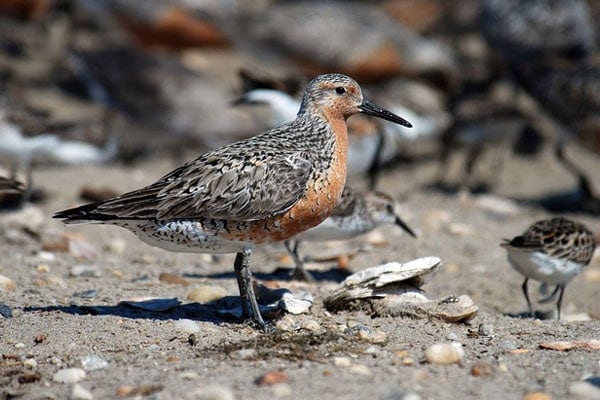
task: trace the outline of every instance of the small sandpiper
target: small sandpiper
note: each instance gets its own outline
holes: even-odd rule
[[[370,191],[363,194],[349,186],[345,186],[340,202],[330,217],[318,225],[285,242],[286,247],[295,263],[295,268],[291,276],[296,279],[309,281],[313,279],[310,273],[304,269],[304,264],[298,253],[299,244],[303,241],[319,241],[342,240],[350,239],[369,232],[384,224],[396,224],[416,239],[414,231],[401,219],[396,210],[397,205],[394,199],[385,193]]]
[[[539,300],[540,303],[545,303],[553,300],[557,293],[560,293],[556,304],[557,316],[560,320],[561,312],[561,303],[566,285],[590,262],[596,246],[594,234],[583,225],[564,218],[554,218],[539,221],[530,226],[522,235],[514,237],[511,241],[507,239],[501,245],[508,250],[508,259],[513,267],[525,277],[522,288],[529,310],[529,314],[533,317],[534,313],[528,293],[528,282],[530,278],[541,282],[545,285],[555,285],[555,289],[547,298]]]
[[[334,73],[317,76],[307,84],[298,114],[295,120],[255,136],[208,152],[165,175],[153,184],[104,201],[57,212],[54,216],[68,223],[91,222],[112,224],[128,229],[148,244],[177,252],[220,253],[237,253],[234,266],[241,297],[244,317],[250,318],[262,329],[266,328],[254,294],[249,261],[254,245],[284,241],[319,224],[331,215],[339,202],[345,185],[348,144],[346,119],[357,113],[365,113],[410,127],[409,122],[363,98],[360,86],[349,76]]]

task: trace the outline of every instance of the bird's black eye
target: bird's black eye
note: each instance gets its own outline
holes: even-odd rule
[[[342,95],[346,93],[346,89],[344,87],[340,86],[338,87],[336,87],[335,90],[337,94]]]

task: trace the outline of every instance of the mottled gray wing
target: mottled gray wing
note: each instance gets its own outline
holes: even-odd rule
[[[163,178],[164,186],[157,195],[160,202],[157,208],[157,218],[162,219],[187,218],[197,218],[202,217],[243,221],[258,220],[281,214],[290,209],[305,193],[308,180],[313,167],[302,152],[281,152],[262,152],[260,156],[239,154],[235,159],[224,160],[217,154],[210,154],[186,165]]]

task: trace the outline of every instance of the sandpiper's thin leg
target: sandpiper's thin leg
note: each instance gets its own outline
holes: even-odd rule
[[[529,311],[529,316],[533,318],[534,317],[534,313],[532,308],[530,299],[528,293],[528,282],[529,278],[526,278],[523,283],[522,286],[523,293],[527,302],[528,307]]]
[[[285,243],[286,248],[288,252],[292,258],[295,264],[295,268],[292,274],[292,278],[297,280],[306,281],[313,281],[314,279],[311,274],[304,269],[304,263],[299,256],[298,251],[300,240],[296,240],[292,248],[292,241],[288,239]]]
[[[565,286],[560,285],[560,292],[556,307],[557,311],[557,319],[560,320],[561,318],[561,310],[563,295],[565,290]]]
[[[538,300],[539,303],[544,304],[545,304],[553,300],[558,292],[561,288],[561,285],[557,285],[554,289],[550,295],[542,299]]]
[[[254,292],[252,282],[252,276],[249,263],[251,253],[251,249],[245,249],[243,252],[237,253],[234,266],[235,271],[240,293],[242,305],[242,309],[244,317],[253,319],[261,329],[265,329],[266,325],[262,317]]]

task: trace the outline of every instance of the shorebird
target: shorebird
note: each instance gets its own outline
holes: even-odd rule
[[[396,224],[416,239],[416,233],[396,214],[396,203],[394,199],[385,193],[370,191],[363,194],[346,185],[342,194],[341,200],[329,218],[318,225],[285,242],[286,248],[295,262],[295,269],[292,275],[295,279],[311,281],[313,277],[304,269],[303,262],[298,253],[299,244],[303,241],[325,241],[350,239],[369,232],[384,224]]]
[[[556,304],[557,316],[560,320],[562,299],[566,285],[590,262],[596,246],[594,234],[583,225],[564,218],[554,218],[539,221],[530,226],[522,235],[514,237],[511,241],[507,239],[501,244],[508,252],[508,259],[512,266],[525,277],[522,288],[529,310],[530,316],[534,315],[528,292],[528,282],[530,278],[541,282],[545,285],[555,285],[553,292],[546,298],[539,301],[541,303],[546,303],[553,300],[557,293],[560,293]]]
[[[286,240],[322,222],[332,213],[339,202],[345,184],[348,143],[346,119],[357,113],[372,115],[410,127],[409,122],[363,98],[360,86],[350,77],[340,74],[324,74],[316,77],[307,84],[299,111],[295,120],[250,138],[207,152],[169,173],[150,185],[107,200],[57,212],[54,216],[68,223],[85,222],[109,223],[129,229],[147,244],[178,252],[221,253],[237,253],[234,268],[240,292],[244,318],[250,318],[262,329],[266,328],[254,294],[249,260],[254,246]]]

